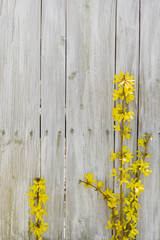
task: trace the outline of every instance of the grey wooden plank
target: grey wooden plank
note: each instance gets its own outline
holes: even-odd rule
[[[153,239],[160,239],[160,206],[159,202],[160,196],[160,132],[159,118],[160,120],[160,110],[159,106],[160,100],[160,36],[160,2],[157,0],[153,0],[152,2],[148,0],[141,0],[141,26],[140,57],[140,64],[139,107],[139,136],[145,132],[152,132],[153,136],[153,140],[149,143],[148,153],[153,152],[150,161],[151,163],[150,168],[152,169],[152,173],[149,177],[144,179],[145,191],[142,195],[140,201],[142,208],[140,211],[141,217],[139,228],[140,233],[137,239],[142,239],[146,240]]]
[[[110,161],[110,151],[114,144],[113,133],[112,108],[113,104],[111,92],[113,92],[113,82],[115,54],[115,1],[109,0],[93,1],[75,0],[68,0],[68,46],[67,75],[67,148],[66,171],[66,182],[67,186],[66,205],[66,240],[85,240],[83,239],[91,240],[108,239],[111,235],[110,231],[105,230],[110,213],[107,205],[101,197],[92,189],[85,189],[83,185],[78,185],[78,180],[83,178],[83,174],[90,172],[94,173],[97,180],[105,182],[106,186],[112,188],[113,184],[112,180],[108,176],[112,170],[112,165]]]
[[[137,140],[137,120],[138,112],[137,114],[138,108],[138,82],[139,60],[139,0],[133,0],[129,1],[125,0],[118,0],[117,3],[117,7],[116,40],[116,73],[118,76],[121,70],[125,74],[128,72],[135,77],[135,100],[131,103],[129,103],[127,111],[129,111],[133,108],[134,115],[132,120],[129,124],[132,129],[131,136],[130,140],[125,139],[123,142],[123,146],[127,146],[135,157],[132,161],[136,160]],[[119,132],[115,131],[115,152],[119,152],[121,149],[121,137]],[[115,182],[114,186],[115,192],[121,193],[120,192],[119,182]],[[115,164],[116,169],[118,170],[120,166],[120,161],[116,159]],[[123,184],[122,188],[125,193],[125,197],[128,193],[128,190],[125,188],[126,184]],[[131,163],[129,163],[124,166],[123,164],[123,168],[129,167]],[[122,104],[122,101],[117,100],[115,106],[119,103]],[[128,125],[128,122],[125,122],[125,125]],[[117,126],[117,121],[116,124]]]
[[[123,142],[123,146],[127,146],[135,157],[132,161],[136,160],[137,140],[137,122],[138,112],[137,114],[138,108],[138,82],[139,60],[139,0],[133,0],[129,1],[125,0],[117,1],[117,19],[116,42],[116,73],[118,76],[120,71],[126,74],[128,72],[135,77],[135,86],[134,84],[135,90],[135,98],[133,102],[128,104],[127,112],[133,108],[134,115],[132,120],[129,124],[132,130],[130,140],[125,139]],[[115,131],[115,152],[119,152],[121,148],[121,137],[119,132]],[[116,192],[120,192],[120,188],[118,182],[116,182],[114,187]],[[116,169],[118,170],[120,166],[120,161],[116,160],[115,165]],[[129,190],[125,189],[125,184],[123,184],[123,191],[125,191],[125,195],[127,195]],[[125,168],[130,167],[130,162],[123,167]],[[117,101],[115,105],[118,103],[122,104],[122,101]],[[125,125],[128,125],[128,122],[125,122]]]
[[[47,180],[46,189],[50,199],[47,204],[48,215],[45,219],[49,224],[49,228],[44,236],[45,239],[63,240],[64,222],[64,151],[65,129],[65,57],[65,0],[44,0],[42,7],[42,60],[41,64],[42,84],[41,92],[42,92],[41,98],[42,138],[41,143],[42,151],[41,174]]]
[[[32,182],[33,178],[39,174],[39,108],[40,90],[39,92],[40,68],[39,60],[40,58],[40,1],[24,0],[18,1],[15,0],[11,1],[0,1],[0,110],[0,173],[0,240],[12,239],[11,240],[33,239],[28,231],[29,221],[28,199],[25,193],[29,191],[29,186]]]
[[[126,74],[128,70],[129,74],[135,76],[135,100],[131,103],[128,104],[128,111],[132,108],[135,115],[133,116],[134,120],[130,121],[129,125],[130,125],[132,129],[131,136],[131,140],[125,140],[124,143],[132,151],[134,155],[136,155],[137,145],[137,125],[138,91],[138,81],[139,59],[139,0],[133,0],[129,1],[125,0],[120,0],[117,4],[117,25],[116,48],[116,74],[120,75],[119,74],[120,70]],[[116,151],[120,151],[120,142],[121,142],[120,138],[119,133],[116,132],[116,139],[115,141]]]

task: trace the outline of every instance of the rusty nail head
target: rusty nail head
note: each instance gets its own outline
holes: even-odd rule
[[[2,135],[5,135],[5,130],[2,130]]]
[[[109,134],[109,130],[107,128],[106,132],[107,136]]]
[[[72,127],[70,130],[71,133],[74,133],[74,129]]]

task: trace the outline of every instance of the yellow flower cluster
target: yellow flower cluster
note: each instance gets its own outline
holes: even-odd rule
[[[133,107],[129,112],[126,112],[125,110],[128,108],[126,107],[125,106],[124,110],[125,111],[122,111],[122,107],[121,105],[117,103],[117,107],[115,108],[113,108],[112,116],[113,116],[114,121],[118,121],[119,123],[124,119],[125,122],[126,120],[129,121],[132,119],[134,118],[131,116],[135,115],[134,112],[132,112]]]
[[[48,225],[48,223],[44,223],[43,214],[47,215],[46,208],[45,206],[46,202],[49,198],[45,192],[46,190],[46,181],[42,178],[35,178],[33,182],[34,183],[31,187],[30,185],[30,192],[26,194],[29,196],[29,204],[31,208],[30,214],[31,214],[35,216],[35,223],[33,223],[30,219],[30,231],[33,232],[36,238],[36,240],[42,240],[42,234],[47,231]]]
[[[115,161],[113,160],[116,160],[118,158],[122,161],[122,165],[123,164],[130,162],[131,162],[131,159],[134,158],[133,153],[129,151],[131,150],[126,148],[128,147],[126,146],[122,146],[122,153],[120,152],[114,153],[112,148],[111,158],[110,156],[111,160]]]
[[[114,180],[119,182],[120,193],[115,193],[107,188],[106,190],[102,190],[105,186],[102,181],[98,182],[94,179],[94,175],[92,173],[84,174],[85,179],[84,181],[80,180],[85,186],[93,188],[101,194],[104,200],[106,200],[111,211],[110,219],[111,220],[107,221],[108,225],[105,229],[111,229],[113,233],[111,240],[128,240],[135,239],[138,233],[137,226],[137,222],[139,215],[137,211],[141,207],[138,201],[138,197],[144,190],[144,185],[141,183],[140,176],[142,173],[144,177],[148,176],[152,172],[149,169],[149,163],[144,158],[149,158],[152,154],[146,153],[149,140],[152,140],[151,134],[145,134],[141,136],[137,143],[138,147],[137,158],[134,162],[133,159],[134,157],[132,152],[127,147],[122,144],[125,139],[130,139],[131,135],[131,128],[129,122],[133,119],[134,113],[131,108],[128,112],[128,107],[125,106],[134,100],[134,76],[129,76],[128,72],[125,74],[120,71],[120,74],[114,76],[114,83],[118,84],[118,89],[115,89],[113,95],[113,101],[120,100],[123,104],[117,103],[116,107],[113,107],[112,115],[114,120],[117,124],[113,125],[114,129],[120,133],[121,141],[121,150],[118,152],[114,152],[112,148],[111,157],[112,161],[120,160],[120,164],[119,169],[113,168],[110,177],[114,177]],[[126,194],[122,187],[124,183],[126,188],[130,190],[129,194]],[[126,163],[131,165],[129,166],[126,167]],[[127,120],[128,124],[124,124]]]

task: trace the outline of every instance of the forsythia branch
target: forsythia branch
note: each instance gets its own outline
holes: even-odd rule
[[[135,97],[134,94],[135,89],[133,87],[135,83],[134,76],[129,76],[129,71],[125,74],[121,72],[119,75],[115,75],[113,83],[117,84],[118,88],[114,90],[113,97],[113,101],[121,100],[122,104],[117,103],[117,106],[113,108],[112,116],[115,122],[117,121],[119,125],[114,125],[114,129],[120,133],[121,141],[121,147],[120,152],[115,153],[112,149],[111,156],[111,160],[115,162],[117,158],[120,162],[120,166],[118,169],[114,168],[112,169],[113,173],[109,177],[114,177],[115,181],[119,181],[120,193],[115,193],[107,188],[106,190],[102,190],[105,186],[102,181],[98,182],[94,179],[94,175],[92,173],[84,174],[85,180],[79,180],[79,183],[81,183],[86,187],[93,188],[101,194],[104,200],[106,200],[111,211],[110,220],[107,221],[108,225],[105,229],[111,229],[113,232],[111,240],[130,240],[134,239],[138,233],[137,226],[137,222],[139,215],[137,211],[141,207],[138,201],[138,197],[144,190],[144,186],[141,182],[140,177],[143,172],[144,177],[148,176],[152,172],[149,168],[149,163],[144,158],[150,158],[151,154],[148,154],[147,151],[149,140],[152,140],[152,134],[145,134],[141,136],[138,140],[138,145],[137,158],[134,162],[132,159],[133,155],[127,147],[122,144],[125,139],[129,140],[131,136],[131,128],[129,124],[130,120],[133,120],[134,113],[132,109],[127,111],[128,107],[127,104],[133,101]],[[123,184],[125,184],[125,188],[131,191],[127,194],[125,190],[123,193]],[[125,164],[130,163],[130,167],[125,169]],[[124,124],[127,120],[128,125]],[[141,148],[144,148],[144,151],[141,151]],[[118,208],[120,205],[120,213]]]
[[[26,194],[29,196],[29,205],[31,208],[30,214],[34,215],[35,219],[35,223],[30,220],[30,231],[34,233],[36,240],[42,240],[42,234],[47,231],[48,225],[48,223],[44,223],[43,214],[46,214],[47,216],[46,208],[45,206],[46,202],[49,198],[45,192],[46,190],[46,181],[42,178],[35,178],[33,182],[34,183],[31,187],[30,185],[30,192]]]

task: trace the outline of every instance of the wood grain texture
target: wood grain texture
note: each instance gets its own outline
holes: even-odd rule
[[[28,198],[25,193],[29,191],[29,186],[32,182],[33,178],[39,174],[39,105],[40,93],[39,89],[40,71],[40,66],[39,62],[40,56],[40,1],[25,0],[1,1],[0,2],[0,110],[0,173],[0,240],[16,240],[33,239],[28,231],[29,219]]]
[[[111,92],[113,91],[113,83],[115,52],[115,1],[111,0],[92,1],[76,0],[68,0],[68,36],[67,85],[67,149],[66,172],[67,195],[66,196],[66,240],[93,240],[108,239],[111,235],[110,231],[105,230],[110,213],[107,205],[101,197],[92,189],[85,189],[83,185],[78,185],[78,180],[83,178],[84,173],[90,172],[95,174],[96,179],[105,183],[107,187],[113,188],[113,182],[108,176],[112,170],[112,165],[110,161],[110,152],[114,142],[113,136],[113,125],[111,109],[113,104]]]
[[[65,87],[65,0],[43,0],[41,5],[41,0],[0,0],[0,160],[0,240],[23,240],[34,239],[34,235],[29,232],[29,214],[28,199],[26,195],[34,177],[41,175],[47,182],[47,193],[50,197],[47,206],[48,216],[44,218],[49,224],[49,230],[44,235],[44,240],[64,240],[64,163],[65,129],[67,133],[66,140],[67,144],[66,175],[67,192],[66,203],[66,240],[106,240],[111,237],[111,232],[105,229],[110,214],[107,205],[95,191],[78,184],[78,180],[83,178],[83,174],[90,172],[94,174],[96,179],[105,183],[106,187],[113,188],[112,178],[108,177],[113,167],[110,160],[111,147],[115,147],[115,152],[120,150],[120,139],[117,132],[114,139],[112,111],[113,75],[121,70],[124,72],[128,71],[135,76],[136,84],[135,101],[129,105],[129,109],[133,107],[135,114],[134,119],[131,123],[132,131],[131,140],[125,143],[135,155],[137,137],[146,132],[153,132],[153,140],[149,145],[148,153],[152,152],[151,163],[152,173],[149,178],[143,179],[145,186],[145,192],[139,197],[142,208],[139,212],[140,218],[138,225],[139,234],[136,240],[160,240],[160,207],[159,203],[160,195],[160,110],[159,106],[160,100],[160,4],[159,0],[68,0],[67,23],[68,34],[67,57],[67,81]],[[39,121],[40,85],[41,76],[41,131]],[[66,130],[65,128],[65,89],[67,93],[67,102]],[[41,163],[40,159],[40,143],[39,138],[41,132]],[[119,187],[114,186],[115,190],[119,192]]]
[[[137,143],[137,121],[138,87],[138,80],[139,58],[139,0],[133,0],[129,1],[125,0],[121,0],[117,2],[117,25],[116,48],[116,74],[119,74],[120,70],[125,73],[129,71],[130,75],[135,75],[135,100],[131,103],[128,104],[128,112],[133,106],[133,111],[135,114],[134,119],[129,123],[132,129],[131,136],[131,140],[126,140],[122,143],[127,146],[130,150],[136,157]],[[115,143],[115,147],[116,151],[120,151],[121,139],[119,132],[116,131]],[[116,164],[118,169],[119,164]],[[115,189],[118,191],[119,187]],[[127,122],[124,123],[127,125]]]
[[[42,7],[42,63],[41,61],[42,87],[41,103],[42,131],[42,151],[41,174],[46,179],[47,183],[46,188],[50,199],[47,204],[47,209],[48,215],[45,219],[49,224],[49,228],[46,234],[44,234],[44,239],[57,240],[63,240],[64,222],[64,151],[65,129],[65,1],[61,0],[44,0]]]
[[[160,2],[157,0],[153,0],[152,2],[148,0],[141,0],[141,21],[140,62],[140,69],[139,102],[139,136],[147,132],[152,132],[153,136],[153,140],[149,144],[148,153],[152,153],[151,159],[148,161],[151,162],[150,167],[152,170],[150,177],[144,179],[145,191],[142,195],[140,201],[142,208],[140,211],[140,218],[139,229],[140,233],[137,239],[140,240],[160,239],[160,206],[159,202],[160,196],[160,123],[160,109],[159,105],[160,101],[160,26]]]

